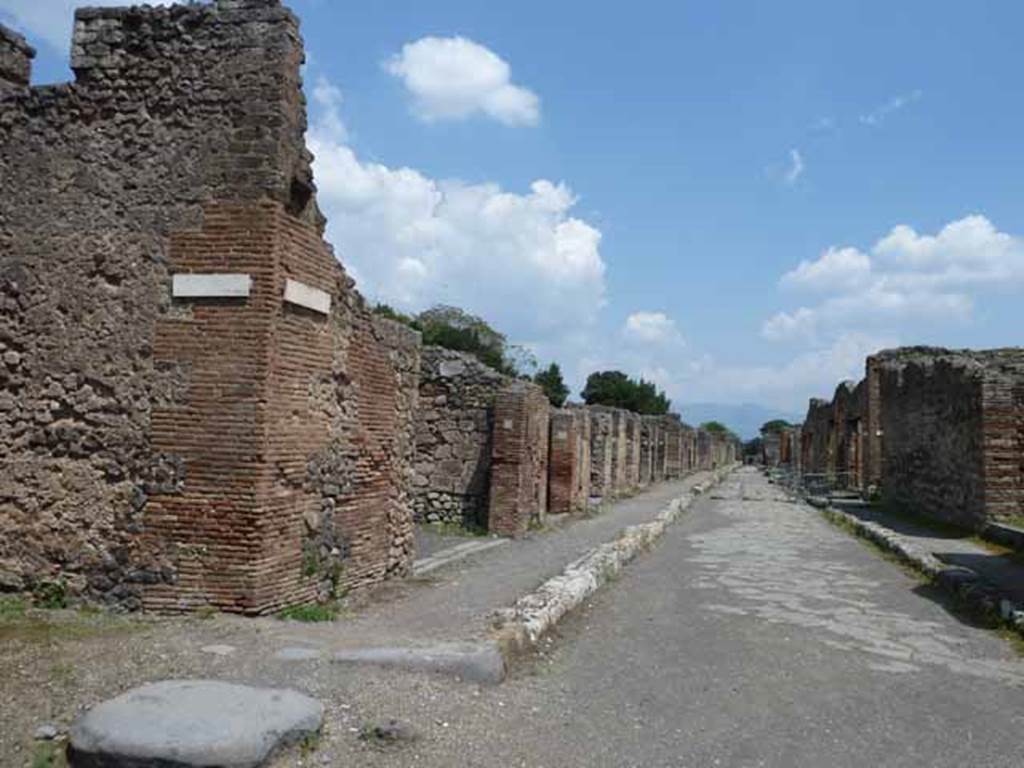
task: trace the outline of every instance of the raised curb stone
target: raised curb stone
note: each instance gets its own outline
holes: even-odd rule
[[[262,765],[278,748],[292,744],[320,731],[323,720],[323,706],[315,700],[293,690],[260,688],[207,680],[177,680],[144,685],[94,707],[72,725],[68,754],[71,766],[94,768],[211,768],[245,768]]]

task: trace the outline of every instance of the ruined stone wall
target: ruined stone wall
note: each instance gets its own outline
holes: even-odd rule
[[[539,386],[525,381],[515,381],[501,390],[496,397],[495,405],[488,529],[495,534],[510,536],[523,535],[532,522],[542,522],[547,510],[549,422],[551,408],[547,397]]]
[[[665,474],[667,479],[677,479],[685,475],[683,449],[683,426],[677,416],[667,416],[664,421],[666,446]]]
[[[762,449],[762,459],[764,464],[769,467],[778,467],[782,462],[782,442],[783,434],[778,431],[772,430],[767,432],[761,431]]]
[[[834,465],[831,450],[832,439],[831,435],[834,423],[832,402],[815,398],[810,401],[808,411],[804,420],[801,435],[802,446],[801,451],[801,463],[805,474],[834,476]]]
[[[416,414],[416,441],[414,510],[418,522],[446,522],[486,527],[488,511],[494,404],[498,392],[510,383],[510,379],[485,365],[471,355],[432,346],[423,347],[419,391],[419,408]]]
[[[202,604],[253,614],[407,571],[412,557],[409,489],[419,336],[375,323],[322,238],[304,135],[306,122],[299,70],[304,57],[296,19],[275,0],[222,0],[209,6],[78,10],[72,50],[73,84],[32,88],[0,88],[0,350],[0,559],[5,583],[26,585],[59,575],[75,591],[130,608],[188,609]]]
[[[594,497],[610,500],[615,495],[612,469],[613,455],[615,451],[615,434],[611,409],[591,405],[587,410],[591,420],[591,492]]]
[[[35,51],[22,36],[0,24],[0,93],[6,90],[21,89],[25,88],[30,84],[31,62],[35,55]]]
[[[878,353],[872,362],[878,373],[880,411],[878,417],[882,434],[882,495],[888,503],[966,527],[977,527],[991,519],[1006,519],[1024,512],[1022,491],[1019,393],[1024,381],[1024,350],[957,351],[929,348],[906,348]]]
[[[590,417],[585,408],[571,407],[551,412],[550,423],[549,480],[548,511],[555,514],[584,512],[588,508],[590,493]]]
[[[664,481],[667,473],[667,447],[665,429],[665,417],[657,416],[652,419],[653,436],[652,465],[652,479],[655,483]]]
[[[626,430],[625,438],[626,444],[626,454],[625,459],[626,471],[625,478],[626,492],[630,492],[640,487],[640,457],[641,423],[642,417],[638,414],[626,411],[624,415]]]

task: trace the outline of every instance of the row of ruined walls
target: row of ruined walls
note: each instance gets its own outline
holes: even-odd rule
[[[19,590],[55,578],[73,593],[128,609],[189,610],[201,606],[258,614],[408,572],[413,558],[411,487],[419,361],[418,334],[373,317],[325,242],[304,137],[307,119],[299,74],[304,55],[296,18],[276,0],[220,0],[209,5],[78,10],[72,48],[73,83],[28,87],[32,50],[8,30],[0,34],[0,481],[0,587]],[[177,290],[181,276],[199,278],[198,290]]]
[[[858,384],[842,383],[831,401],[812,400],[806,418],[798,430],[800,471],[828,478],[834,484],[878,497],[886,504],[968,528],[979,528],[991,521],[1021,521],[1024,517],[1024,349],[956,350],[922,347],[910,347],[880,352],[867,359],[865,379]]]
[[[207,5],[80,9],[75,16],[71,83],[30,87],[31,47],[0,26],[0,364],[0,589],[30,589],[54,579],[73,594],[121,608],[175,612],[206,607],[254,615],[408,574],[414,557],[414,519],[473,521],[501,534],[518,535],[549,512],[569,512],[694,469],[728,464],[730,448],[674,419],[583,408],[551,409],[538,386],[496,375],[466,356],[422,346],[417,332],[372,314],[325,240],[304,135],[307,121],[300,72],[304,55],[296,18],[276,0],[217,0]]]
[[[736,449],[728,440],[685,425],[677,416],[644,416],[612,407],[574,405],[552,409],[539,387],[497,373],[467,354],[430,346],[423,348],[418,408],[415,416],[414,508],[418,522],[459,524],[515,536],[548,514],[579,513],[600,502],[628,495],[650,484],[675,479],[691,471],[724,466],[735,461]]]

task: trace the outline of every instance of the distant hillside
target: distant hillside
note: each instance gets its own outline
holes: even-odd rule
[[[766,422],[775,419],[784,419],[790,422],[801,422],[804,415],[794,414],[754,404],[687,403],[675,406],[680,412],[684,421],[694,426],[707,421],[716,420],[721,422],[745,439],[749,439],[758,436],[760,427]]]

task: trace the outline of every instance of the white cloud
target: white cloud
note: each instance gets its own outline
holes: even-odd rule
[[[801,154],[798,149],[794,148],[790,150],[790,166],[786,171],[783,178],[787,185],[794,185],[804,172],[805,165]]]
[[[793,270],[785,274],[780,282],[784,285],[820,290],[843,289],[862,285],[871,277],[871,261],[869,257],[854,248],[833,248],[827,249],[815,262],[804,260]]]
[[[681,344],[683,339],[674,321],[663,312],[649,312],[641,311],[632,314],[626,319],[623,329],[623,335],[630,340],[650,344]]]
[[[794,312],[780,312],[764,323],[761,336],[774,341],[813,337],[824,329],[840,332],[867,325],[883,328],[898,319],[904,328],[926,322],[964,322],[970,318],[979,292],[1008,290],[1024,283],[1024,239],[999,231],[985,216],[971,215],[943,226],[936,235],[921,235],[907,225],[898,225],[866,252],[852,247],[830,247],[815,261],[804,261],[780,279],[781,286],[799,288],[823,296],[817,307],[802,307]]]
[[[902,109],[910,104],[919,100],[924,96],[922,90],[916,90],[908,94],[894,96],[874,109],[860,116],[859,119],[860,123],[869,126],[878,126],[894,113]]]
[[[566,184],[539,179],[524,193],[508,192],[496,184],[434,179],[410,167],[395,168],[362,159],[346,141],[347,133],[339,112],[341,93],[326,80],[319,80],[311,95],[316,114],[307,139],[314,154],[319,203],[328,217],[328,238],[337,245],[341,260],[359,277],[361,289],[370,296],[412,311],[439,302],[455,304],[488,319],[518,342],[549,339],[569,328],[588,327],[604,303],[605,265],[600,253],[601,231],[572,213],[578,199]]]
[[[70,47],[73,23],[74,9],[78,7],[117,6],[129,4],[126,0],[0,0],[0,20],[8,20],[24,34],[34,41],[40,39],[49,45],[56,51],[66,55]],[[151,5],[170,5],[172,0],[148,0]]]
[[[508,63],[487,48],[463,37],[426,37],[403,46],[401,51],[386,62],[385,67],[389,73],[401,79],[412,98],[414,113],[425,121],[465,119],[477,114],[484,114],[507,125],[536,125],[540,118],[540,100],[531,90],[511,83],[511,72]]]
[[[761,334],[764,338],[773,341],[778,341],[796,338],[814,339],[817,323],[817,314],[809,308],[801,307],[791,313],[780,312],[765,322],[762,327]]]

